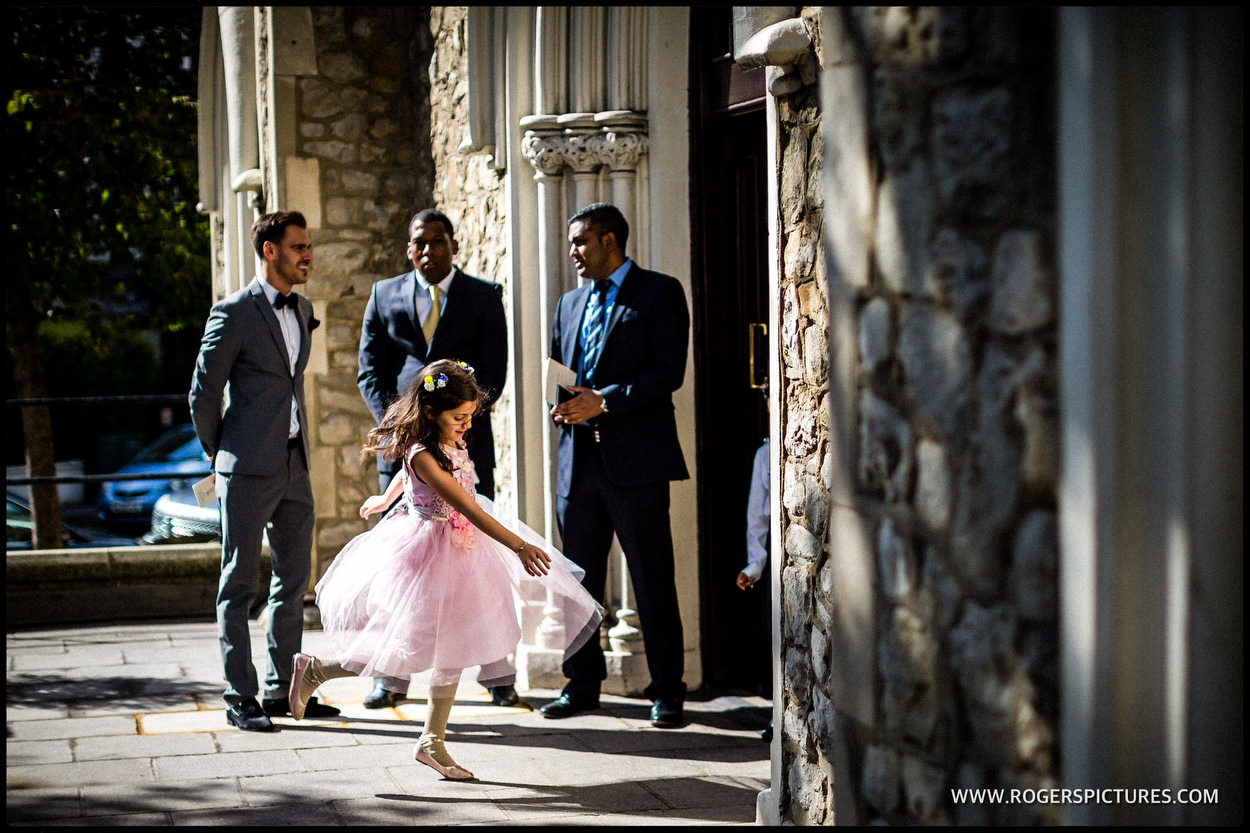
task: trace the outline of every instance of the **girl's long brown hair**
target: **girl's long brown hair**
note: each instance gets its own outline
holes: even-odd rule
[[[380,454],[388,460],[399,460],[413,443],[421,443],[444,471],[452,472],[455,468],[440,446],[436,419],[439,414],[471,401],[480,404],[484,398],[483,392],[476,382],[470,369],[453,360],[444,359],[430,363],[406,390],[401,393],[387,409],[376,427],[370,430],[361,453],[362,462],[372,454]],[[433,390],[426,389],[428,379]],[[442,377],[446,383],[439,387]]]

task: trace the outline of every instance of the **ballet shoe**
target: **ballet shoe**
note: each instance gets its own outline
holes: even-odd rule
[[[313,656],[297,652],[293,658],[293,668],[288,697],[289,709],[293,719],[299,720],[304,717],[309,701],[313,694],[326,680],[321,670],[319,661]]]
[[[471,772],[457,764],[446,751],[441,738],[431,735],[422,735],[414,751],[414,759],[438,772],[445,778],[451,780],[470,780],[476,778]],[[439,758],[444,759],[441,763]]]

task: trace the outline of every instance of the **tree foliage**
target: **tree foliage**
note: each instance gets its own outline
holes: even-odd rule
[[[5,124],[6,213],[10,235],[6,280],[23,282],[38,316],[83,319],[103,345],[113,328],[177,330],[202,324],[204,301],[210,296],[207,220],[197,212],[195,71],[200,13],[198,7],[29,7],[8,7],[10,39],[5,68],[10,87]]]

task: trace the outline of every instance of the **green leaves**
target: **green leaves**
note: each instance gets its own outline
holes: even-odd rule
[[[194,211],[198,196],[195,93],[200,11],[199,7],[8,7],[10,46],[5,59],[10,88],[5,117],[6,209],[11,240],[7,279],[26,282],[35,317],[90,322],[105,315],[110,324],[173,331],[200,324],[211,296],[207,218]]]

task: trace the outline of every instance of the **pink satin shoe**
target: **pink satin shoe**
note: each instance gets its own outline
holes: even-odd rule
[[[455,763],[446,751],[441,738],[431,735],[422,735],[415,749],[414,759],[438,772],[445,778],[451,780],[471,780],[476,777],[471,772]],[[438,762],[436,755],[446,760],[446,764]]]
[[[288,701],[291,717],[296,720],[300,720],[304,717],[307,705],[312,695],[325,680],[319,672],[317,661],[315,657],[302,653],[296,653],[293,658],[293,664],[292,675],[288,695]]]

